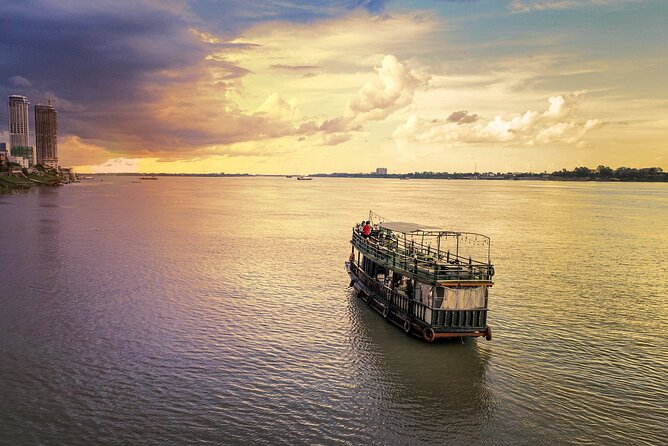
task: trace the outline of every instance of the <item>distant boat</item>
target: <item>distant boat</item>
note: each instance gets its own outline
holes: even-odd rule
[[[287,175],[286,178],[291,178],[294,176],[290,175]]]
[[[147,176],[143,177],[139,177],[140,180],[157,180],[159,179],[155,176]]]
[[[408,180],[411,178],[407,176],[404,176],[399,179],[401,180]]]
[[[92,176],[83,176],[83,179],[94,179],[94,177]]]
[[[300,176],[296,178],[298,179],[296,180],[313,180],[311,179],[313,178],[304,176]]]

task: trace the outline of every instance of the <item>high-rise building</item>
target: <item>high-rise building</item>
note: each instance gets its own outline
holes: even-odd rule
[[[9,142],[10,152],[12,156],[21,156],[29,160],[32,164],[35,160],[35,155],[34,148],[30,146],[29,137],[29,103],[27,97],[20,95],[9,95],[8,101],[9,121]]]
[[[377,167],[375,174],[378,175],[387,175],[388,171],[387,168],[385,168],[379,167],[378,169]]]
[[[9,119],[9,134],[10,138],[9,143],[10,148],[17,146],[25,147],[30,146],[29,137],[29,103],[27,97],[20,95],[9,95],[8,103]]]
[[[58,162],[57,145],[57,113],[52,105],[41,105],[37,104],[34,109],[35,113],[36,156],[36,160],[37,164],[41,164],[47,166],[57,166]]]

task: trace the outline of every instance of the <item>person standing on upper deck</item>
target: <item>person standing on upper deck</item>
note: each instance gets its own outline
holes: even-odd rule
[[[365,225],[363,227],[362,234],[364,238],[368,238],[370,236],[371,232],[371,230],[370,221],[366,221]]]

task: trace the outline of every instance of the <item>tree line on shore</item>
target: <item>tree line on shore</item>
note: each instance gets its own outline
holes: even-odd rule
[[[577,167],[571,171],[564,169],[560,171],[556,171],[551,174],[552,177],[563,178],[578,178],[601,179],[615,179],[623,181],[666,181],[668,175],[659,167],[639,168],[621,167],[614,169],[600,164],[596,169],[592,169],[585,167]]]
[[[387,174],[365,173],[347,173],[315,174],[311,176],[334,177],[369,177],[427,179],[530,179],[598,181],[668,181],[668,174],[659,167],[639,168],[621,167],[614,169],[600,164],[596,169],[585,167],[577,167],[572,170],[564,169],[550,173],[546,171],[541,173],[529,172],[509,172],[505,173],[497,172],[457,172],[453,173],[428,171],[407,173]]]

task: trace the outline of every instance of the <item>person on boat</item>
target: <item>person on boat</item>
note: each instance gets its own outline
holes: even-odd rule
[[[364,238],[368,238],[371,234],[371,228],[370,221],[366,221],[365,225],[363,227],[362,234]]]

